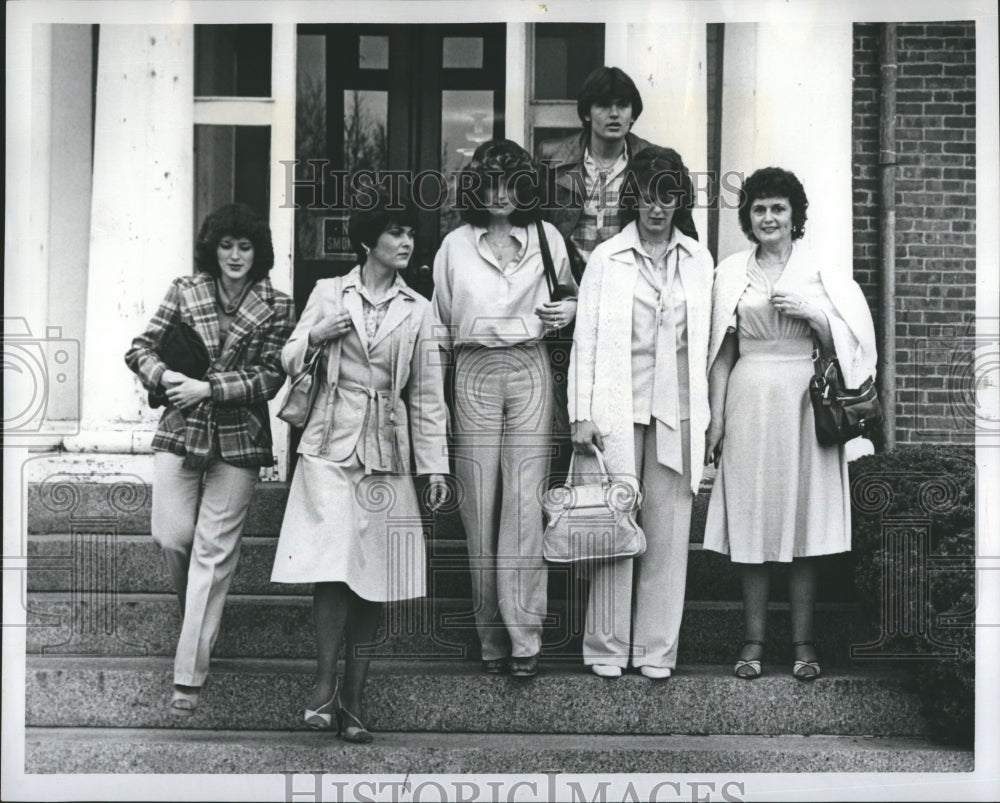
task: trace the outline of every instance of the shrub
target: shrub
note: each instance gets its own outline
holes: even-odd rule
[[[907,672],[911,686],[919,692],[932,739],[971,746],[974,738],[975,644],[975,464],[971,448],[902,447],[892,452],[860,458],[851,464],[853,543],[856,591],[871,623],[880,635],[879,655],[887,656]]]

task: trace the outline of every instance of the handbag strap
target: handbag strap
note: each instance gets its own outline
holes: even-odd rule
[[[539,245],[544,268],[544,272],[550,295],[551,301],[557,301],[558,284],[555,272],[554,265],[546,235],[544,231],[543,224],[540,219],[535,219],[535,225],[539,240]]]
[[[593,453],[597,461],[602,477],[602,482],[610,483],[611,479],[609,471],[602,451],[595,447]],[[573,483],[577,454],[574,449],[571,456],[564,487],[572,487]]]

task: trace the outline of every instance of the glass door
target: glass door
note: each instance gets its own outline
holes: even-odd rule
[[[296,206],[294,295],[300,311],[317,279],[347,273],[356,262],[347,237],[347,215],[351,196],[350,179],[358,170],[403,170],[422,206],[416,251],[405,279],[416,289],[428,297],[432,291],[431,268],[441,237],[457,225],[458,219],[449,204],[449,182],[454,171],[466,163],[479,142],[504,135],[505,24],[481,25],[301,25],[298,29],[295,195]]]

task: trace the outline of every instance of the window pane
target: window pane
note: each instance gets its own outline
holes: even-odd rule
[[[369,90],[344,90],[344,169],[352,174],[359,169],[381,170],[386,168],[388,153],[387,128],[388,112],[388,92]]]
[[[604,24],[539,23],[534,26],[534,100],[575,99],[586,76],[604,62]]]
[[[533,128],[533,134],[534,156],[538,159],[541,144],[549,140],[562,139],[573,134],[579,135],[580,131],[580,126],[569,128],[539,127]]]
[[[266,219],[269,211],[270,128],[263,126],[236,126],[196,125],[194,132],[195,208],[195,228],[196,232],[206,216],[223,205],[236,202],[247,204]]]
[[[371,36],[361,35],[359,39],[359,69],[388,69],[389,63],[389,41],[388,36]]]
[[[442,68],[479,69],[483,68],[483,61],[484,45],[482,37],[443,37],[443,51]]]
[[[307,160],[325,159],[326,155],[327,132],[326,119],[327,112],[326,55],[326,37],[322,35],[298,35],[297,40],[296,146],[295,179],[305,182],[314,177],[314,168]],[[320,205],[319,190],[302,187],[295,190],[295,253],[297,258],[313,259],[319,256],[323,211],[308,207]]]
[[[271,93],[271,25],[195,25],[195,96],[269,97]]]
[[[478,145],[493,138],[494,120],[494,92],[490,90],[444,90],[442,94],[442,150],[441,162],[442,170],[453,190],[455,172],[467,164]],[[459,225],[458,215],[450,202],[441,212],[440,229],[442,236]]]

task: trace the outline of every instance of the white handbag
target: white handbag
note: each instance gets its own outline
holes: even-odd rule
[[[563,563],[610,560],[637,557],[646,551],[646,538],[635,518],[641,503],[641,493],[637,478],[612,479],[600,449],[594,451],[600,472],[586,482],[576,482],[575,473],[577,454],[572,455],[565,485],[548,490],[543,498],[542,506],[547,518],[543,546],[543,557],[550,562]]]

